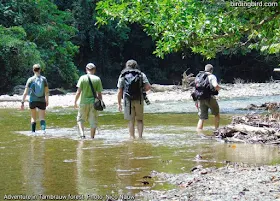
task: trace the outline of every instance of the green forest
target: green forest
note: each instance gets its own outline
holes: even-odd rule
[[[180,84],[183,72],[188,69],[194,74],[203,69],[205,64],[210,63],[214,65],[216,74],[219,80],[224,83],[232,83],[236,77],[248,82],[264,82],[274,79],[280,79],[280,75],[273,73],[273,68],[279,67],[280,59],[280,11],[278,1],[263,1],[258,5],[253,5],[257,2],[245,1],[240,2],[217,0],[0,0],[0,66],[1,70],[0,79],[0,94],[10,93],[15,85],[24,85],[28,77],[32,75],[32,65],[39,62],[43,69],[43,75],[47,77],[50,88],[62,88],[68,90],[74,90],[78,77],[84,73],[85,64],[92,61],[97,67],[97,75],[101,77],[104,88],[116,88],[117,79],[127,59],[135,59],[139,64],[140,68],[148,77],[151,83],[164,84]]]

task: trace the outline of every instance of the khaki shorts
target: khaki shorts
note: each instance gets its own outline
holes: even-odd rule
[[[216,99],[212,97],[210,99],[202,100],[198,100],[198,114],[200,119],[204,120],[208,119],[208,112],[209,108],[211,109],[211,113],[216,116],[217,115],[219,114],[219,106]]]
[[[141,104],[140,105],[140,100],[132,100],[131,103],[131,113],[130,110],[130,101],[126,99],[125,98],[124,105],[124,119],[129,120],[135,120],[133,119],[139,120],[143,120],[144,103],[144,100],[141,100]]]
[[[77,118],[77,122],[85,123],[83,122],[88,121],[90,125],[91,128],[97,128],[97,120],[98,112],[94,109],[93,104],[80,104],[79,106]]]

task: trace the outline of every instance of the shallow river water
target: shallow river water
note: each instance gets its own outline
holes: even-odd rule
[[[196,109],[191,102],[183,103],[159,102],[146,106],[146,125],[144,133],[144,139],[129,140],[129,134],[121,114],[115,112],[115,107],[108,107],[106,112],[100,115],[100,127],[94,140],[89,140],[89,130],[86,131],[87,135],[87,140],[79,140],[77,136],[77,129],[75,125],[76,110],[70,109],[53,109],[48,111],[47,120],[48,129],[46,136],[37,131],[36,136],[31,135],[29,129],[29,112],[10,109],[0,109],[0,154],[1,160],[0,167],[1,171],[0,184],[0,200],[13,195],[28,195],[33,196],[34,200],[51,200],[52,196],[67,196],[61,198],[76,200],[106,200],[110,195],[115,199],[125,195],[132,199],[136,193],[144,189],[167,189],[172,187],[167,184],[156,179],[145,178],[153,169],[160,172],[177,173],[190,172],[191,168],[197,165],[202,165],[206,167],[213,166],[219,167],[225,165],[226,161],[263,164],[280,164],[279,147],[247,144],[228,144],[197,133],[195,129],[197,120]],[[230,123],[230,114],[245,112],[239,108],[244,108],[250,103],[259,104],[279,100],[279,96],[273,96],[264,98],[234,99],[220,100],[222,115],[222,124]],[[213,128],[211,124],[214,120],[211,118],[206,125],[204,134],[211,134]],[[198,154],[201,158],[197,159]]]

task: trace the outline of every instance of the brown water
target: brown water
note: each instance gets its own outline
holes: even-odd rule
[[[191,168],[199,164],[205,166],[224,166],[226,161],[265,164],[280,163],[279,148],[270,146],[243,144],[228,144],[204,137],[195,132],[195,126],[197,119],[196,114],[147,114],[144,140],[129,140],[126,125],[120,114],[105,114],[100,117],[100,128],[95,140],[78,140],[75,125],[75,119],[76,111],[67,109],[57,115],[57,111],[49,111],[47,121],[48,131],[45,136],[39,133],[35,136],[30,135],[29,128],[29,115],[28,111],[0,110],[0,154],[1,160],[0,167],[1,171],[0,184],[0,201],[12,195],[29,195],[36,200],[52,200],[53,196],[58,195],[63,200],[106,200],[106,195],[120,198],[121,194],[133,197],[139,190],[152,189],[166,189],[171,187],[163,182],[155,179],[142,178],[149,175],[152,170],[173,173],[190,172]],[[206,133],[211,133],[210,124],[206,124]],[[229,121],[227,117],[223,116],[223,125]],[[195,159],[197,154],[203,157],[199,160]],[[75,195],[78,197],[72,197],[68,195]]]

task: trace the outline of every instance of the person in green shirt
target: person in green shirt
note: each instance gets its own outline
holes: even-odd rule
[[[24,108],[24,103],[27,96],[28,94],[29,96],[29,107],[31,111],[31,127],[32,133],[35,133],[36,129],[36,108],[38,108],[38,111],[41,128],[44,134],[45,134],[46,125],[45,116],[45,110],[49,103],[49,91],[47,79],[43,76],[41,74],[41,68],[39,64],[34,64],[33,67],[34,76],[30,77],[27,81],[26,84],[21,103],[21,110],[25,109]]]
[[[93,105],[95,101],[95,99],[92,91],[90,85],[88,78],[89,77],[91,81],[96,94],[98,98],[102,100],[102,93],[101,93],[103,89],[101,79],[97,76],[93,74],[96,72],[96,66],[92,63],[88,63],[86,66],[86,75],[82,75],[79,79],[77,85],[77,91],[75,96],[74,107],[74,108],[78,108],[77,122],[81,138],[85,138],[84,129],[84,122],[87,121],[90,123],[91,131],[91,138],[94,138],[95,136],[98,120],[97,121],[98,113],[94,108]],[[80,97],[79,107],[77,103]]]

